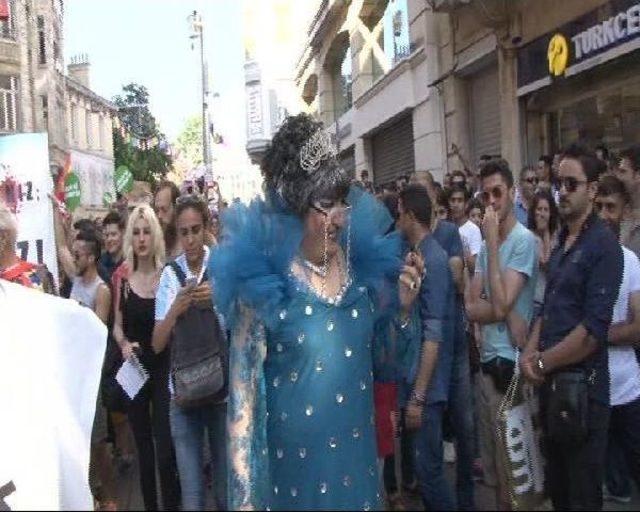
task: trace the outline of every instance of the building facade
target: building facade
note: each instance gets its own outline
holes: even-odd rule
[[[517,172],[524,165],[535,164],[542,154],[552,155],[566,144],[577,142],[593,147],[603,144],[615,151],[640,140],[640,57],[640,2],[632,0],[515,0],[508,2],[496,0],[437,0],[430,2],[429,13],[436,20],[437,34],[434,57],[441,63],[438,76],[430,78],[442,96],[442,133],[447,155],[447,168],[451,170],[467,166],[472,170],[481,155],[502,155]]]
[[[446,170],[475,169],[482,155],[505,157],[516,171],[526,164],[534,164],[542,154],[551,154],[569,142],[578,141],[593,146],[602,143],[615,151],[640,139],[639,89],[640,3],[636,0],[509,0],[321,0],[304,23],[306,30],[294,73],[300,110],[315,114],[336,137],[343,165],[357,176],[366,169],[377,184],[386,183],[414,170],[430,170],[439,181]]]
[[[438,74],[438,61],[427,57],[433,52],[436,35],[433,17],[428,15],[428,4],[422,0],[361,0],[349,2],[342,0],[322,0],[307,24],[306,37],[297,63],[295,77],[301,109],[319,117],[335,137],[343,166],[355,177],[366,169],[377,184],[389,182],[418,168],[425,169],[441,174],[445,157],[440,127],[439,97],[428,85],[428,77]]]
[[[90,65],[87,56],[78,56],[73,58],[68,66],[68,75],[65,80],[66,90],[66,135],[72,170],[78,175],[81,185],[81,203],[86,206],[99,207],[115,202],[114,171],[113,129],[117,109],[112,103],[93,92],[90,87]]]
[[[7,16],[0,19],[0,134],[27,132],[49,132],[50,164],[55,167],[64,165],[66,140],[63,61],[62,46],[63,0],[5,0]]]
[[[86,59],[75,59],[69,67],[69,77],[65,76],[63,49],[63,0],[4,0],[0,5],[0,53],[0,134],[43,132],[48,133],[50,166],[53,175],[63,170],[70,155],[73,169],[79,173],[83,190],[82,203],[88,206],[102,205],[105,192],[113,194],[113,159],[112,120],[115,114],[114,105],[89,90],[89,65]]]
[[[299,21],[307,18],[317,0],[247,0],[244,4],[245,88],[247,125],[247,152],[254,163],[259,163],[271,138],[287,115],[297,113],[300,109],[293,73],[296,58],[302,40],[303,26]]]

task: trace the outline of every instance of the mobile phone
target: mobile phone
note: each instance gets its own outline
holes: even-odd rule
[[[197,286],[198,282],[197,278],[193,277],[194,278],[190,278],[186,279],[185,283],[185,287],[188,288],[194,288]]]

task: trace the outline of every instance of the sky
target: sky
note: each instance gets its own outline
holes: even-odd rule
[[[91,65],[90,78],[92,90],[110,100],[120,92],[123,85],[133,82],[146,86],[149,91],[152,112],[170,141],[174,141],[188,118],[201,112],[201,94],[199,48],[191,49],[190,28],[187,18],[195,8],[202,14],[205,25],[205,57],[209,62],[211,90],[220,94],[214,101],[212,115],[217,131],[224,135],[226,143],[245,147],[244,55],[242,28],[242,0],[65,0],[64,52],[66,65],[75,54],[88,54]]]

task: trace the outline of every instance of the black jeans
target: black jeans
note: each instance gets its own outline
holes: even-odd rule
[[[634,401],[624,405],[616,406],[611,408],[610,431],[610,437],[615,439],[623,454],[630,475],[635,481],[637,486],[640,487],[640,398]]]
[[[544,448],[546,459],[546,479],[554,510],[601,510],[603,505],[602,492],[602,485],[604,478],[606,453],[610,413],[609,406],[590,400],[588,406],[588,436],[585,442],[576,447],[555,442],[548,435],[544,420],[545,430]],[[543,419],[546,406],[546,388],[542,389],[542,397]]]
[[[161,354],[150,374],[150,380],[130,404],[128,414],[138,453],[141,487],[146,510],[158,510],[156,476],[156,459],[159,473],[163,506],[164,510],[180,510],[180,489],[169,419],[169,411],[170,397],[168,387],[169,366],[167,357]]]

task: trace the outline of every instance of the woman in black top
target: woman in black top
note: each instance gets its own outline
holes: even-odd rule
[[[159,222],[151,207],[142,204],[131,213],[125,234],[124,245],[126,271],[117,291],[116,312],[114,334],[125,360],[136,355],[148,373],[149,379],[135,398],[130,402],[128,413],[137,448],[143,497],[146,510],[158,510],[156,482],[156,457],[158,462],[163,505],[165,510],[177,509],[179,502],[179,486],[169,424],[169,395],[164,361],[166,354],[155,355],[151,347],[155,316],[155,297],[165,258],[164,240]]]

